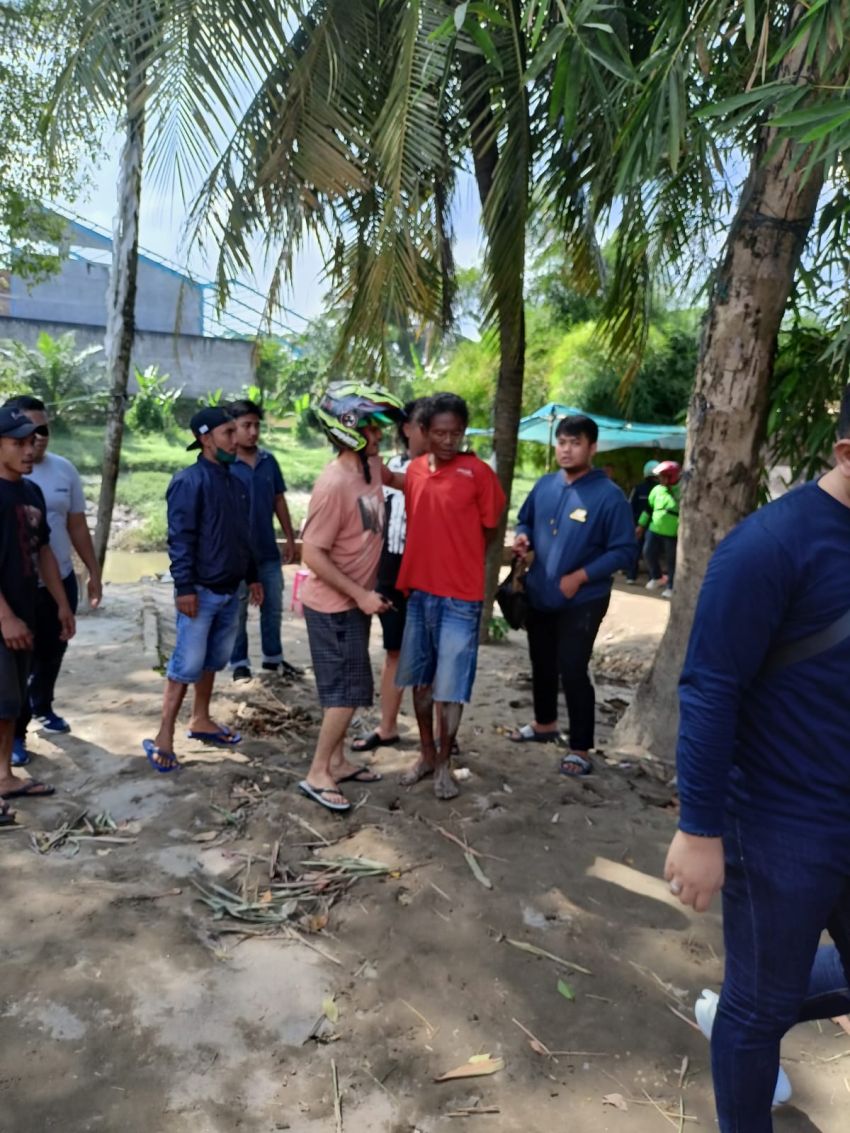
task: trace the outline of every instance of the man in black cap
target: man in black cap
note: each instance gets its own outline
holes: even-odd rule
[[[189,683],[194,685],[194,701],[188,736],[203,742],[229,747],[239,743],[241,736],[210,718],[210,703],[215,673],[228,665],[238,626],[238,587],[243,580],[248,583],[251,602],[259,606],[264,598],[250,544],[250,503],[246,489],[230,469],[236,458],[236,426],[229,414],[220,407],[208,407],[194,414],[189,425],[196,439],[187,450],[201,449],[196,464],[175,474],[167,491],[168,543],[177,612],[177,635],[174,650],[168,664],[160,729],[154,739],[145,739],[142,746],[151,765],[158,772],[170,772],[180,767],[173,750],[175,723]]]
[[[26,702],[29,670],[32,654],[39,575],[57,604],[57,614],[63,639],[68,640],[75,633],[75,623],[60,576],[56,560],[49,546],[49,534],[44,497],[39,486],[24,479],[33,469],[37,425],[20,409],[3,407],[0,411],[0,826],[14,821],[5,799],[46,796],[55,793],[53,788],[30,778],[19,778],[13,774],[11,762],[15,722]]]

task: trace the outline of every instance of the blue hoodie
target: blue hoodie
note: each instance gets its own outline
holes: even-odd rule
[[[575,606],[610,593],[614,571],[629,568],[633,563],[637,548],[631,509],[623,493],[601,469],[593,469],[569,485],[562,470],[544,476],[538,481],[520,509],[515,533],[527,535],[535,556],[525,582],[530,603],[534,609],[555,610]],[[571,600],[565,598],[558,587],[562,576],[582,568],[587,572],[588,580]]]

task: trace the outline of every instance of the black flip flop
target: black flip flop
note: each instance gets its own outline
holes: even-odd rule
[[[320,788],[312,786],[306,779],[298,783],[299,790],[306,796],[327,810],[338,813],[343,813],[352,809],[351,803],[346,800],[345,805],[330,802],[323,797],[328,794],[342,794],[337,788]]]
[[[3,803],[4,804],[0,804],[0,827],[5,827],[16,826],[17,824],[14,811],[13,811]]]
[[[353,772],[346,776],[336,779],[338,785],[343,783],[352,782],[367,784],[376,783],[382,780],[383,776],[378,773],[374,772],[368,767],[364,765],[357,769]],[[361,778],[364,774],[368,775],[368,778]]]
[[[392,737],[385,739],[380,736],[377,731],[373,731],[369,736],[354,739],[351,744],[351,750],[359,752],[369,752],[383,746],[392,746],[400,742],[400,736],[397,734]]]
[[[6,800],[20,798],[36,798],[52,796],[56,792],[54,788],[34,779],[30,779],[23,782],[20,787],[12,791],[0,792],[0,799]]]

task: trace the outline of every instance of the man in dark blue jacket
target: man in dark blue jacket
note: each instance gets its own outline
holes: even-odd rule
[[[677,756],[681,814],[664,870],[672,892],[701,912],[722,887],[726,959],[724,983],[712,1031],[712,1069],[721,1133],[770,1133],[781,1036],[798,1021],[839,1016],[850,1012],[850,705],[847,684],[850,667],[850,389],[843,398],[833,469],[745,518],[716,549],[703,581],[680,685],[680,726]],[[828,930],[836,946],[819,946],[822,930]]]
[[[161,724],[155,739],[145,739],[142,746],[152,767],[159,772],[174,771],[179,765],[173,750],[176,720],[189,683],[195,686],[189,737],[220,746],[233,746],[242,737],[212,720],[209,711],[215,673],[227,666],[238,628],[238,591],[241,581],[247,581],[253,604],[262,604],[263,594],[251,548],[250,505],[247,489],[230,470],[236,456],[235,424],[224,408],[212,407],[196,412],[189,425],[196,439],[187,449],[201,449],[197,463],[175,474],[167,491],[168,543],[177,612],[177,633],[175,647],[167,667]]]
[[[569,753],[561,759],[561,772],[566,775],[587,775],[592,769],[588,754],[594,743],[595,695],[588,668],[595,639],[608,607],[614,572],[631,566],[637,549],[631,511],[623,493],[601,469],[593,469],[592,462],[597,447],[598,427],[590,417],[575,415],[561,419],[556,430],[556,457],[560,471],[541,477],[520,509],[513,550],[521,556],[533,550],[534,559],[525,581],[529,605],[526,622],[532,673],[535,722],[523,725],[510,737],[516,742],[552,742],[557,739],[559,677],[565,694],[569,721]]]

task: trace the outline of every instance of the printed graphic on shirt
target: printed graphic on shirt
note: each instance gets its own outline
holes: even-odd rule
[[[16,510],[21,565],[25,577],[31,577],[37,574],[37,556],[40,545],[40,532],[43,521],[43,516],[41,510],[35,506],[23,504],[18,506]]]
[[[359,496],[357,502],[364,532],[369,532],[382,536],[383,531],[385,511],[383,497],[373,494]]]

